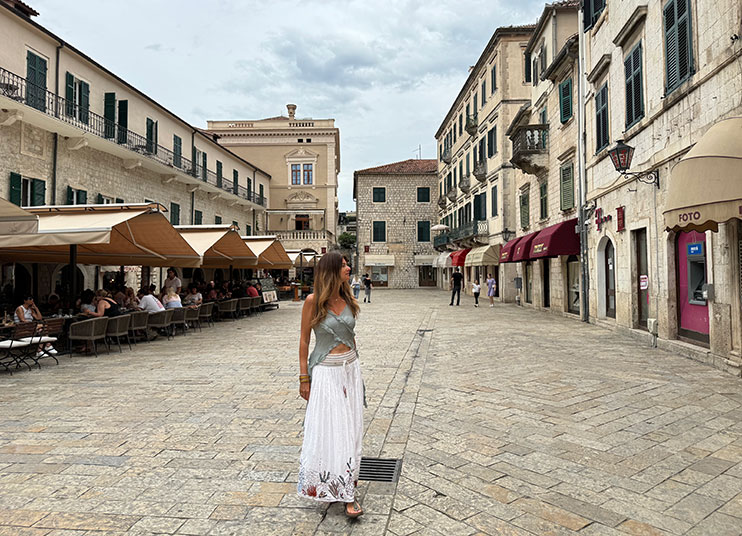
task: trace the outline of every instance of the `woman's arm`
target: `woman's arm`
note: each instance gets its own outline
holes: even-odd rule
[[[311,320],[314,314],[314,295],[310,294],[306,299],[302,309],[301,328],[300,334],[299,355],[300,375],[308,375],[308,362],[309,346],[311,334]],[[309,400],[310,390],[310,383],[300,383],[300,394],[305,400]]]
[[[95,317],[100,317],[104,316],[105,312],[105,310],[111,305],[105,300],[101,299],[97,304],[97,308],[95,312],[90,312],[89,315]]]

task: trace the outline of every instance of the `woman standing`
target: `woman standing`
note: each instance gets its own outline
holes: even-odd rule
[[[492,274],[488,274],[488,279],[486,280],[487,288],[487,294],[489,298],[490,303],[490,307],[494,307],[494,300],[497,284],[496,286],[496,281],[492,276]]]
[[[350,269],[345,258],[339,252],[329,252],[322,257],[317,266],[313,293],[306,298],[302,312],[299,358],[300,370],[300,395],[308,402],[304,426],[304,438],[301,453],[297,492],[302,497],[325,502],[344,502],[346,516],[357,517],[364,512],[355,498],[362,449],[364,389],[356,347],[354,329],[359,307],[352,295],[349,283]],[[312,329],[315,334],[316,344],[310,356],[308,350]]]
[[[351,288],[352,289],[354,298],[357,300],[359,296],[361,284],[361,282],[357,274],[354,274],[353,278],[350,284]]]
[[[479,298],[481,290],[481,286],[478,278],[472,284],[472,289],[473,295],[475,299],[475,307],[479,308]]]

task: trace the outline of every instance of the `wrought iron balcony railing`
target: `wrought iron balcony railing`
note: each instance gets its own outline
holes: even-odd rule
[[[478,126],[478,119],[477,114],[473,114],[466,117],[465,129],[468,134],[472,136],[476,135],[477,130]]]
[[[486,160],[481,160],[474,163],[473,173],[476,179],[481,183],[486,182],[487,173],[487,169]]]
[[[511,137],[513,148],[513,157],[530,154],[546,153],[548,149],[548,132],[549,128],[548,124],[536,124],[518,127]]]
[[[449,243],[450,243],[451,239],[449,233],[442,233],[434,237],[433,244],[435,248],[439,247],[444,246]]]
[[[474,220],[455,228],[450,233],[451,240],[461,240],[483,235],[488,235],[489,231],[488,222],[485,220]]]
[[[140,135],[73,102],[58,96],[42,87],[30,83],[24,78],[0,67],[0,95],[36,109],[58,120],[71,125],[83,131],[116,143],[139,155],[144,156],[161,164],[182,172],[261,206],[265,206],[265,198],[254,192],[249,192],[242,186],[235,187],[232,180],[222,178],[220,184],[215,173],[208,170],[204,172],[203,167],[194,163],[189,159],[158,144],[152,139]]]

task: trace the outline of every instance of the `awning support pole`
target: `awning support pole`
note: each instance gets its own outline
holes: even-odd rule
[[[73,308],[77,298],[78,293],[77,282],[77,244],[71,244],[69,251],[69,270],[71,282],[70,283],[70,308]]]

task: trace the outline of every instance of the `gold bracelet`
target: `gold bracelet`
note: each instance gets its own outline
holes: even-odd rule
[[[300,380],[302,378],[309,378],[311,377],[307,374],[300,374],[299,376]]]
[[[300,379],[300,383],[311,383],[311,380],[309,379]]]

